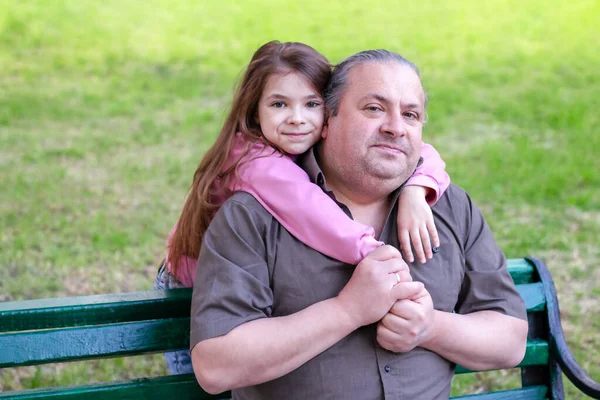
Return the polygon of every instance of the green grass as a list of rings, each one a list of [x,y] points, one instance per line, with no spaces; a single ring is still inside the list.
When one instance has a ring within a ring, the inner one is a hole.
[[[150,289],[165,237],[178,215],[197,163],[217,133],[239,72],[259,45],[271,39],[303,41],[314,46],[334,62],[358,50],[383,47],[399,52],[419,66],[430,97],[429,120],[423,137],[440,151],[454,182],[467,189],[484,211],[504,251],[511,257],[533,254],[547,261],[557,285],[567,339],[576,357],[596,381],[600,379],[600,251],[596,242],[600,234],[600,95],[600,31],[597,27],[600,4],[596,0],[568,2],[466,1],[458,2],[426,1],[403,4],[393,1],[367,3],[339,1],[291,3],[243,1],[198,2],[192,1],[32,1],[6,0],[0,4],[0,264],[4,276],[0,283],[0,300],[9,300]],[[160,356],[0,371],[0,390],[130,377],[165,372]],[[499,372],[455,380],[454,392],[502,388],[515,383]],[[568,399],[584,398],[570,386],[566,386]]]

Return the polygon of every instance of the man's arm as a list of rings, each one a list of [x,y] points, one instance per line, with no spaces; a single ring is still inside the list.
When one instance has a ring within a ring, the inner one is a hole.
[[[191,329],[192,361],[196,376],[201,386],[210,393],[218,393],[235,388],[258,384],[283,376],[311,359],[359,327],[379,320],[399,297],[413,295],[424,287],[421,283],[406,282],[398,286],[395,272],[399,272],[402,280],[410,280],[408,269],[397,250],[390,246],[379,247],[357,266],[350,280],[338,296],[312,305],[294,314],[280,317],[271,317],[270,312],[273,302],[273,294],[269,286],[269,275],[264,238],[273,224],[269,221],[261,222],[245,204],[237,202],[232,198],[222,206],[205,235],[197,269],[192,302]]]
[[[470,369],[491,369],[513,367],[521,361],[525,351],[528,327],[525,306],[506,268],[506,259],[494,240],[493,235],[482,214],[466,193],[458,188],[452,186],[449,190],[450,197],[446,196],[439,201],[452,202],[453,207],[447,207],[457,219],[452,222],[463,235],[458,240],[464,249],[465,265],[464,276],[454,314],[434,310],[430,294],[425,290],[415,298],[398,301],[378,325],[378,341],[384,347],[392,351],[408,351],[417,346],[423,347],[435,352],[452,361]]]
[[[514,367],[523,359],[528,329],[527,321],[492,311],[480,311],[465,315],[434,310],[429,293],[424,289],[415,299],[398,301],[378,326],[378,341],[382,347],[395,352],[407,352],[418,346],[428,349],[461,366],[475,370],[484,370]]]
[[[242,324],[225,335],[201,341],[192,350],[192,361],[197,380],[205,391],[215,394],[240,387],[249,386],[272,380],[289,373],[336,343],[357,328],[356,323],[345,313],[344,308],[337,299],[330,299],[315,304],[297,313],[283,317],[259,319]]]
[[[493,311],[481,311],[463,315],[438,311],[434,311],[434,322],[428,338],[420,346],[439,354],[449,360],[472,370],[485,370],[515,367],[524,358],[528,328],[527,321],[512,317]]]

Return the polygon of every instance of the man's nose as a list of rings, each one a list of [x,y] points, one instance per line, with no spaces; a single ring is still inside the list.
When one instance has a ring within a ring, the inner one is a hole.
[[[290,106],[289,111],[290,112],[287,119],[288,124],[294,125],[298,125],[303,123],[305,122],[304,117],[303,110],[299,107],[291,107]]]
[[[382,132],[391,135],[395,137],[399,137],[407,135],[407,129],[406,122],[401,114],[393,114],[388,116],[384,123],[381,127]]]

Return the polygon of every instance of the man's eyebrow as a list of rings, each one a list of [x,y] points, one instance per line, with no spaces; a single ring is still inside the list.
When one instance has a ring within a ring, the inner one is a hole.
[[[361,98],[360,100],[362,101],[370,99],[374,99],[384,103],[390,103],[390,100],[384,96],[380,94],[376,93],[368,93],[362,97]]]

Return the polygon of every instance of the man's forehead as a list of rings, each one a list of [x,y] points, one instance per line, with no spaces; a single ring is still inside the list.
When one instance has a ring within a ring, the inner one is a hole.
[[[411,67],[394,62],[387,63],[366,63],[357,65],[350,70],[348,74],[348,92],[352,92],[352,97],[357,100],[363,97],[373,95],[385,97],[395,101],[398,96],[402,96],[402,102],[417,103],[424,105],[424,91],[419,76]]]

